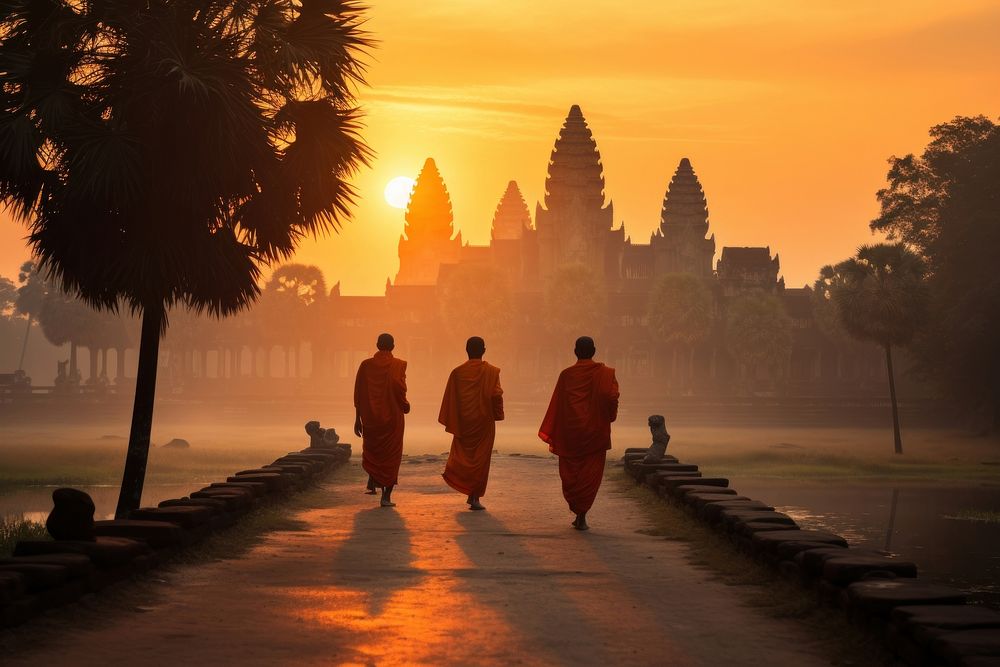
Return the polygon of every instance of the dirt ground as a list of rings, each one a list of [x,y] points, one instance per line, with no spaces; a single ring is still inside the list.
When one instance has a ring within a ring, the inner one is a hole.
[[[570,529],[571,517],[561,497],[556,463],[548,458],[497,457],[483,512],[468,512],[461,497],[440,481],[443,461],[405,462],[394,509],[383,509],[362,492],[363,477],[359,468],[325,485],[322,507],[297,513],[298,530],[272,533],[249,552],[228,560],[172,568],[149,586],[149,599],[135,606],[109,609],[5,657],[5,665],[214,664],[269,665],[514,664],[829,665],[820,645],[791,621],[773,619],[742,604],[736,591],[689,562],[684,544],[642,534],[649,526],[638,504],[607,481],[590,516],[592,530],[584,534]]]

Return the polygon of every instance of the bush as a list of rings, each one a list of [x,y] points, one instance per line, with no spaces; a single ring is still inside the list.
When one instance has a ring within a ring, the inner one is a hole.
[[[21,540],[45,538],[48,534],[43,524],[25,519],[23,516],[7,516],[0,519],[0,557],[7,557],[11,555],[17,542]]]

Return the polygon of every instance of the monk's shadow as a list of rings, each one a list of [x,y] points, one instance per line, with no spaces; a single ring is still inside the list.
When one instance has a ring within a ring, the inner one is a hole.
[[[471,568],[457,575],[463,580],[466,591],[478,604],[491,606],[504,615],[507,624],[525,638],[530,646],[545,647],[553,664],[610,664],[600,647],[591,642],[581,642],[566,639],[565,627],[576,628],[575,636],[586,637],[594,633],[594,624],[604,620],[589,617],[568,592],[578,586],[587,586],[589,574],[560,570],[558,563],[546,562],[527,548],[526,543],[533,536],[514,533],[501,521],[487,512],[465,512],[456,513],[456,521],[464,529],[455,538],[458,546],[472,564]],[[495,578],[503,581],[501,586],[490,585]],[[551,539],[541,534],[535,539]]]
[[[340,587],[367,593],[367,612],[369,616],[381,615],[389,599],[401,590],[418,585],[423,577],[423,572],[413,566],[415,558],[410,534],[396,509],[377,507],[358,511],[354,517],[352,532],[336,552],[332,558],[333,579]]]

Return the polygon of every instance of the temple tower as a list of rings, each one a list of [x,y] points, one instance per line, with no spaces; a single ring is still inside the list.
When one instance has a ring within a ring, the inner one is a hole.
[[[715,251],[715,236],[707,237],[709,226],[709,214],[704,192],[688,158],[684,157],[680,162],[667,189],[662,206],[660,226],[651,239],[655,260],[657,274],[674,273],[687,273],[707,278],[712,276],[712,263]]]
[[[395,280],[395,285],[433,285],[437,282],[440,265],[458,262],[462,243],[460,231],[453,239],[454,230],[452,207],[447,189],[433,159],[428,157],[415,183],[405,215],[404,233],[400,238],[398,248],[400,267]]]
[[[520,240],[531,227],[530,213],[516,182],[512,180],[508,183],[507,188],[498,205],[493,218],[491,235],[492,241],[513,241]]]
[[[537,204],[535,219],[538,239],[539,266],[543,280],[561,265],[578,263],[586,266],[609,285],[617,281],[624,242],[624,229],[612,230],[613,208],[611,202],[605,204],[603,168],[598,148],[579,106],[573,104],[551,152],[543,205]]]

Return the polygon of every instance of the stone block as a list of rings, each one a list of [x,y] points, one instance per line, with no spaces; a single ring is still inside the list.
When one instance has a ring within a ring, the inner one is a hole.
[[[763,554],[775,554],[780,543],[793,541],[812,541],[829,543],[833,545],[846,546],[846,542],[841,536],[823,531],[800,530],[784,530],[755,532],[751,539],[756,550]]]
[[[863,581],[850,584],[847,588],[847,596],[851,606],[870,616],[887,618],[894,608],[907,605],[933,605],[938,604],[947,605],[964,604],[967,598],[962,591],[951,587],[923,582],[910,579]]]
[[[935,636],[931,642],[931,650],[937,655],[946,660],[951,664],[966,664],[969,658],[1000,658],[1000,630],[990,628],[988,629],[975,629],[950,632]]]
[[[801,568],[801,563],[796,560],[796,556],[802,552],[814,549],[825,548],[830,549],[829,545],[820,542],[800,541],[780,543],[776,549],[776,556],[781,560],[794,560]],[[843,547],[835,547],[839,549],[843,549]]]
[[[271,472],[253,473],[238,474],[228,478],[226,483],[255,482],[264,484],[268,492],[273,492],[285,489],[289,486],[289,480],[284,475]]]
[[[242,489],[251,493],[255,497],[263,497],[268,491],[268,485],[262,481],[254,481],[246,478],[240,481],[236,481],[216,482],[211,484],[209,488],[226,489]],[[238,478],[232,477],[233,481]]]
[[[798,530],[798,526],[794,523],[790,524],[775,523],[769,522],[743,521],[731,525],[731,531],[734,535],[749,538],[755,533],[767,531],[789,531]],[[773,549],[770,553],[773,555],[777,551]],[[752,539],[751,546],[753,546]]]
[[[28,592],[33,593],[58,587],[70,581],[71,577],[70,569],[62,565],[27,562],[0,563],[0,573],[11,572],[22,575],[25,581]]]
[[[721,494],[733,496],[737,495],[736,490],[725,487],[700,485],[693,482],[691,485],[682,485],[675,488],[675,495],[682,497],[692,493],[700,493]]]
[[[856,556],[880,556],[885,555],[872,550],[851,548],[845,553],[844,546],[825,544],[822,547],[800,551],[794,558],[806,576],[813,578],[818,578],[822,576],[826,560],[847,555]]]
[[[24,575],[18,572],[12,571],[2,571],[0,574],[0,608],[8,604],[14,599],[23,594],[27,589],[27,581]]]
[[[914,605],[894,608],[890,616],[891,624],[922,646],[928,646],[934,637],[948,632],[975,629],[1000,629],[1000,612],[990,608],[978,605]]]
[[[63,567],[67,569],[71,578],[84,578],[92,576],[95,572],[96,568],[91,559],[84,555],[71,553],[54,553],[25,556],[19,556],[0,559],[0,566],[7,565],[32,564],[53,565]]]
[[[85,540],[93,538],[93,530],[95,506],[90,496],[86,493],[77,489],[69,488],[59,488],[52,492],[53,508],[47,518],[46,529],[54,539],[73,540]]]
[[[170,499],[162,501],[158,504],[158,508],[183,507],[205,507],[213,511],[213,515],[223,514],[229,511],[225,500],[218,498],[203,498],[190,498]]]
[[[186,530],[193,530],[209,522],[215,512],[212,508],[201,506],[176,506],[172,507],[141,508],[132,512],[129,518],[134,520],[145,521],[168,522],[177,525]]]
[[[95,532],[96,536],[126,538],[144,542],[155,549],[181,546],[191,543],[192,539],[181,527],[176,524],[164,521],[134,520],[112,520],[95,522]]]
[[[224,504],[227,511],[232,512],[239,512],[250,508],[253,502],[253,496],[248,493],[234,493],[226,492],[220,488],[213,490],[204,490],[193,492],[190,496],[192,500],[210,500]]]
[[[702,493],[687,493],[682,498],[682,502],[693,507],[696,511],[701,507],[708,504],[723,502],[745,500],[751,500],[748,498],[731,494],[713,493]]]
[[[724,478],[715,478],[697,477],[695,482],[689,474],[688,476],[664,476],[660,477],[660,484],[671,490],[671,495],[673,495],[673,489],[682,486],[695,484],[703,486],[728,487],[729,480]]]
[[[721,520],[723,510],[737,508],[741,510],[760,511],[773,511],[773,507],[756,500],[744,499],[746,500],[738,500],[720,501],[703,505],[699,510],[699,516],[712,524]]]
[[[98,537],[91,541],[68,541],[26,540],[17,543],[14,552],[14,556],[28,556],[65,553],[72,554],[81,554],[87,557],[99,568],[107,568],[125,565],[151,552],[150,548],[146,543],[127,538],[105,537]]]
[[[823,566],[823,578],[839,586],[844,586],[857,581],[861,581],[881,573],[887,574],[891,577],[916,578],[917,574],[917,566],[911,562],[894,559],[887,556],[869,556],[847,553],[834,556],[826,560]]]

